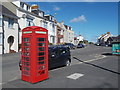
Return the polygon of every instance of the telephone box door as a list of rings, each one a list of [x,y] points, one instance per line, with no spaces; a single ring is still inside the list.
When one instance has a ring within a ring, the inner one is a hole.
[[[35,39],[36,37],[36,49],[35,47],[36,53],[36,72],[35,70],[36,76],[36,80],[40,80],[40,81],[46,78],[47,76],[48,78],[48,48],[47,44],[48,46],[48,41],[47,36],[43,35],[36,35]]]
[[[31,62],[31,54],[32,56],[31,49],[31,42],[32,38],[31,37],[26,35],[25,38],[23,35],[22,40],[22,57],[21,61],[22,65],[22,79],[26,81],[30,82],[31,72],[30,74],[31,64],[30,66]]]

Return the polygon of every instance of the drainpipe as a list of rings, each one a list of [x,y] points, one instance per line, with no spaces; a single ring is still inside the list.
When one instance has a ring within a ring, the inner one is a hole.
[[[4,25],[3,18],[3,14],[2,17],[2,31],[3,29],[2,37],[3,35],[2,44],[3,44],[2,47],[2,54],[4,54]]]

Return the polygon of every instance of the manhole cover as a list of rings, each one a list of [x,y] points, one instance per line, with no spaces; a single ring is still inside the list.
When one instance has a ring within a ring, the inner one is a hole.
[[[83,74],[77,73],[73,73],[75,74],[72,74],[68,76],[67,77],[67,78],[76,80],[77,79],[85,75]]]

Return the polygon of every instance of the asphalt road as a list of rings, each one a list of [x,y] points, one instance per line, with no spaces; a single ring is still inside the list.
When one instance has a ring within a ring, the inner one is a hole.
[[[45,80],[46,81],[39,82],[35,84],[28,83],[21,80],[20,71],[18,65],[20,58],[20,53],[12,54],[6,54],[1,57],[3,57],[2,66],[2,79],[3,79],[1,84],[3,88],[118,88],[118,78],[119,74],[118,69],[118,56],[116,56],[110,55],[111,51],[111,47],[105,47],[90,45],[89,45],[84,48],[77,49],[73,50],[71,50],[71,54],[72,62],[71,66],[66,67],[62,67],[54,69],[49,71],[49,79]],[[74,56],[80,60],[73,59]]]

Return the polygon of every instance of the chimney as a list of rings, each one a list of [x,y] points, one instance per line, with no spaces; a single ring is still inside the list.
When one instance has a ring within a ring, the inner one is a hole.
[[[107,32],[107,34],[110,34],[110,32]]]
[[[38,10],[38,8],[39,8],[37,4],[33,4],[31,7],[32,11],[34,10]]]
[[[31,6],[31,12],[37,15],[39,15],[39,10],[38,12],[39,8],[38,5],[34,4]]]

